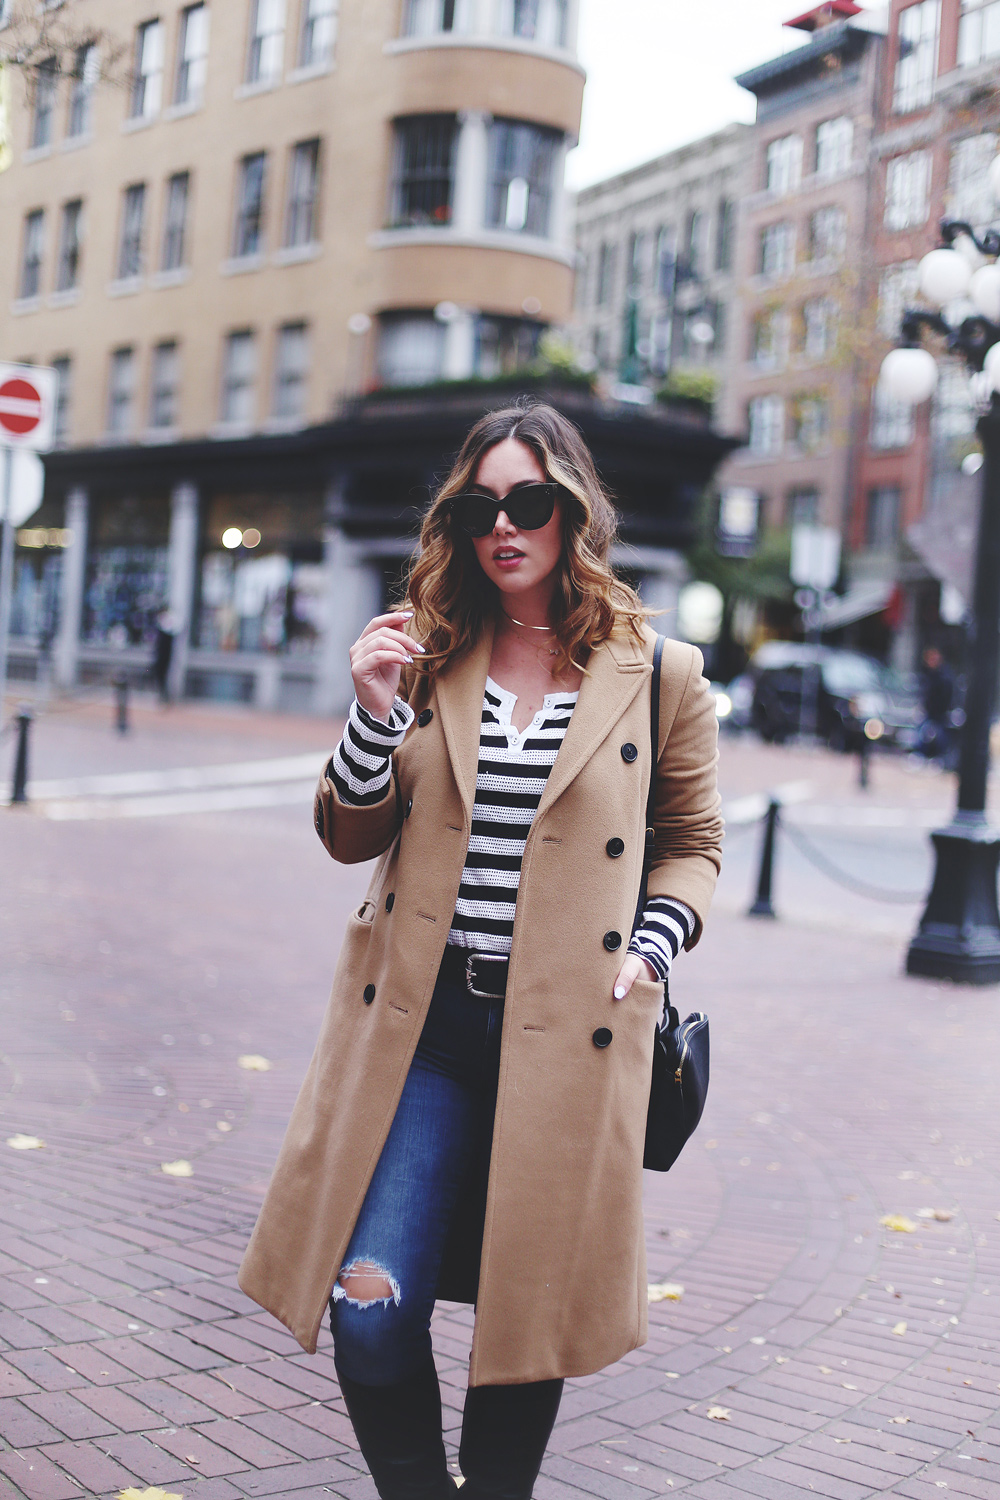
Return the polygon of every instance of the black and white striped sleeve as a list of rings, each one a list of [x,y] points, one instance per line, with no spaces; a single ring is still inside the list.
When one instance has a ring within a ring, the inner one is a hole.
[[[351,706],[344,734],[328,767],[328,773],[342,802],[354,806],[373,805],[381,800],[391,779],[391,759],[393,751],[400,745],[414,718],[413,711],[406,702],[396,697],[390,711],[388,724],[372,716],[355,701]]]
[[[654,970],[658,978],[665,981],[669,975],[672,962],[680,950],[693,936],[697,922],[695,913],[683,903],[668,897],[650,897],[646,904],[640,925],[632,937],[628,951],[645,959]]]

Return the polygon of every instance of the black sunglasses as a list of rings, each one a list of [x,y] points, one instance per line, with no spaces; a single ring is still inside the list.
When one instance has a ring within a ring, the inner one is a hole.
[[[488,495],[471,492],[457,495],[450,499],[451,514],[456,524],[471,537],[480,538],[489,535],[495,527],[500,510],[504,511],[514,525],[520,530],[528,531],[539,529],[547,524],[553,515],[557,497],[564,488],[556,482],[527,484],[513,489],[501,500]]]

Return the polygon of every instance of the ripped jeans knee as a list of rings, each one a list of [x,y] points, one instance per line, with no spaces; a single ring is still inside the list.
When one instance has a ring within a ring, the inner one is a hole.
[[[354,1256],[341,1268],[330,1299],[330,1318],[337,1368],[347,1377],[362,1384],[380,1386],[404,1381],[425,1366],[431,1352],[430,1309],[419,1305],[419,1300],[407,1296],[405,1288],[392,1270],[373,1257]]]

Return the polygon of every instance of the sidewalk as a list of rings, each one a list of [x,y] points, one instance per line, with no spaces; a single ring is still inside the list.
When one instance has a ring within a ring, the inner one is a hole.
[[[318,1027],[345,918],[364,886],[365,870],[338,868],[324,854],[300,805],[243,811],[55,822],[30,809],[0,809],[5,871],[0,914],[8,959],[0,985],[0,1144],[6,1191],[0,1207],[0,1496],[14,1500],[109,1500],[131,1485],[206,1500],[275,1496],[374,1500],[336,1389],[328,1334],[313,1359],[237,1291],[234,1275]],[[994,1104],[1000,1045],[996,991],[965,991],[900,977],[898,946],[850,927],[747,922],[721,902],[699,949],[679,960],[673,994],[682,1011],[703,1007],[712,1015],[713,1083],[704,1125],[671,1174],[646,1178],[650,1283],[681,1283],[683,1298],[652,1303],[650,1343],[601,1375],[570,1382],[537,1500],[639,1500],[684,1489],[701,1500],[970,1496],[999,1494],[1000,1128]],[[330,725],[199,708],[179,710],[141,765],[201,765],[329,749]],[[454,1455],[471,1326],[469,1310],[440,1307],[434,1327]],[[94,768],[105,731],[82,720],[51,738],[46,776]],[[790,756],[752,761],[725,750],[730,797],[806,776]],[[851,797],[823,757],[812,759],[825,798]],[[40,1149],[12,1149],[18,1134],[45,1141]],[[266,1072],[239,1066],[247,1054],[268,1060]],[[940,795],[945,779],[907,781]]]

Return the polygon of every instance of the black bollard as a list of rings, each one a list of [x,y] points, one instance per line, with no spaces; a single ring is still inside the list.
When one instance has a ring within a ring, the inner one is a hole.
[[[858,785],[860,789],[867,790],[869,786],[869,779],[871,744],[867,734],[863,733],[859,747],[858,776]]]
[[[27,796],[29,733],[32,720],[32,713],[30,707],[22,706],[17,713],[17,730],[18,736],[13,777],[11,804],[22,804],[27,802]]]
[[[772,798],[769,803],[766,815],[756,898],[749,910],[748,915],[772,918],[776,917],[771,897],[775,839],[779,813],[779,803]]]
[[[113,683],[116,696],[116,728],[118,733],[122,735],[126,734],[129,728],[128,719],[128,678],[124,672],[115,677]]]

